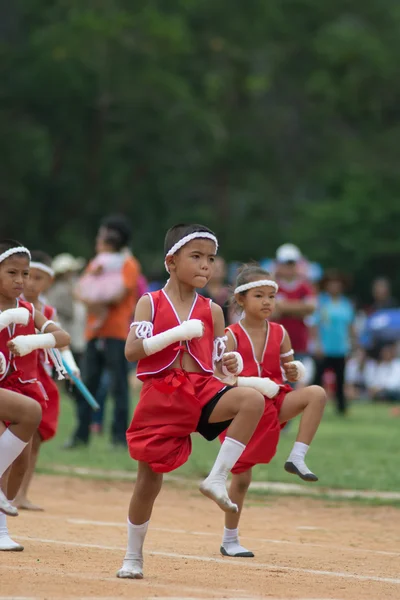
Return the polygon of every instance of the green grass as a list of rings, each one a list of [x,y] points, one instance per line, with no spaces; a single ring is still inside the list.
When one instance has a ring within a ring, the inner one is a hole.
[[[310,468],[319,475],[320,481],[312,486],[337,488],[362,489],[385,491],[400,491],[400,470],[397,462],[399,439],[400,420],[389,416],[389,407],[382,405],[354,404],[348,417],[344,419],[338,417],[334,414],[332,406],[328,406],[322,423],[307,457],[307,462]],[[112,470],[136,471],[136,463],[129,456],[127,451],[111,449],[108,434],[94,437],[90,447],[67,451],[62,449],[62,445],[72,432],[75,423],[73,405],[65,396],[62,400],[62,411],[58,435],[55,439],[43,445],[39,461],[39,470],[46,471],[57,465],[63,465]],[[298,422],[291,422],[289,430],[282,434],[277,454],[270,465],[257,466],[254,470],[254,479],[262,481],[276,481],[301,484],[301,480],[288,474],[283,469],[283,465],[295,438]],[[199,477],[206,475],[211,467],[219,447],[219,442],[208,443],[197,435],[193,435],[193,451],[189,461],[174,473],[182,476]]]

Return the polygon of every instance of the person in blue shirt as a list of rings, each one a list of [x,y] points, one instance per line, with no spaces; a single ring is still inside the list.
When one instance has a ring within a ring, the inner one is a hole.
[[[326,273],[320,284],[321,290],[316,311],[313,316],[315,343],[316,375],[314,383],[321,385],[325,370],[330,369],[334,371],[336,378],[336,399],[338,413],[342,415],[346,413],[347,404],[344,391],[344,376],[346,359],[350,353],[354,334],[353,329],[353,323],[355,315],[354,308],[351,301],[345,296],[346,278],[337,271],[331,271]]]

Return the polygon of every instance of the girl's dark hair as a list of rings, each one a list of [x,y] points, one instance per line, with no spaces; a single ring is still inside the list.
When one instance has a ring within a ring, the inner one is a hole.
[[[132,230],[130,222],[124,215],[116,214],[109,215],[102,220],[101,225],[102,227],[106,228],[107,232],[105,238],[106,243],[110,244],[115,251],[119,251],[130,243],[132,235]]]
[[[0,254],[1,254],[13,248],[19,247],[23,247],[23,244],[15,240],[11,239],[4,239],[0,240]],[[17,256],[22,255],[26,256],[28,255],[24,252],[20,252],[22,253],[16,253],[12,256]]]
[[[206,227],[202,225],[196,224],[177,224],[169,229],[166,234],[164,244],[164,255],[166,255],[171,248],[180,240],[184,237],[192,233],[205,232],[210,234],[215,235],[213,231]]]
[[[50,256],[46,253],[40,250],[36,250],[31,252],[31,260],[34,262],[39,262],[49,267],[53,266],[52,265],[52,260]]]
[[[262,278],[263,279],[271,279],[271,274],[260,266],[258,263],[249,263],[241,266],[238,271],[234,288],[235,289],[240,286]],[[232,293],[231,303],[234,308],[236,312],[240,313],[242,311],[242,307],[238,303],[235,297],[235,293]],[[239,296],[243,297],[247,294],[248,290],[239,293]]]

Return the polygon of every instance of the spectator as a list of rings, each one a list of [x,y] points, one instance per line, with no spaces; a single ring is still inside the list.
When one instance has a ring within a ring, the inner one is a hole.
[[[396,343],[390,343],[383,346],[380,351],[379,359],[370,371],[367,380],[368,390],[372,399],[377,400],[385,400],[395,402],[400,401],[400,359],[397,355]]]
[[[398,303],[396,299],[392,296],[391,289],[391,285],[388,279],[384,277],[378,277],[373,281],[371,290],[372,294],[373,301],[368,309],[368,313],[371,314],[379,310],[398,307]]]
[[[226,284],[226,264],[224,259],[220,256],[216,256],[212,276],[207,285],[201,292],[204,296],[211,299],[222,308],[226,324],[230,324],[229,313],[229,300],[230,294],[228,286]]]
[[[371,376],[371,371],[374,367],[375,363],[371,358],[369,358],[365,349],[359,346],[348,360],[345,367],[345,396],[350,400],[356,400],[362,398],[366,399],[368,396],[367,382]]]
[[[107,369],[110,379],[110,390],[114,400],[114,411],[112,427],[112,445],[117,446],[126,446],[125,434],[128,424],[129,401],[128,382],[128,367],[124,352],[125,343],[137,298],[138,280],[140,269],[138,261],[126,250],[131,234],[130,224],[124,217],[116,215],[105,218],[99,229],[96,241],[96,252],[102,251],[105,243],[114,253],[124,253],[125,257],[122,269],[124,288],[122,295],[104,308],[107,309],[104,322],[97,329],[99,308],[103,306],[87,304],[88,313],[85,333],[87,341],[84,364],[83,379],[91,393],[97,395],[103,372]],[[64,447],[72,448],[82,444],[88,445],[90,437],[90,426],[92,419],[92,409],[82,398],[78,406],[78,425],[71,440]],[[87,267],[90,271],[91,264]]]
[[[326,369],[332,369],[336,377],[336,388],[337,410],[342,415],[346,413],[346,400],[344,390],[344,379],[346,359],[351,350],[353,335],[354,308],[350,300],[344,295],[345,277],[336,271],[331,271],[326,274],[321,282],[321,293],[319,297],[318,307],[313,319],[315,326],[315,356],[317,361],[315,383],[321,385],[323,375]]]
[[[316,308],[316,296],[313,287],[300,273],[302,256],[300,250],[292,244],[284,244],[277,249],[276,256],[276,278],[279,288],[276,304],[276,311],[271,319],[282,324],[288,332],[297,359],[302,360],[307,356],[309,341],[309,328],[305,321],[306,317],[310,316]]]

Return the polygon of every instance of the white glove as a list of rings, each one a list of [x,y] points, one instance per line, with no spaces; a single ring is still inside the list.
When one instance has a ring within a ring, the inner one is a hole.
[[[234,373],[231,373],[223,363],[222,365],[222,369],[221,369],[224,375],[228,376],[232,375],[236,376],[240,374],[242,371],[244,366],[242,356],[237,352],[229,352],[224,354],[224,357],[235,357],[237,361],[237,367]]]
[[[6,360],[4,354],[0,352],[0,376],[1,376],[5,373],[7,366]]]
[[[80,370],[78,366],[70,349],[65,349],[60,352],[62,358],[64,362],[69,368],[73,374],[77,377],[80,377]]]
[[[0,313],[0,331],[4,329],[13,323],[23,325],[27,325],[29,320],[30,314],[28,310],[23,307],[18,308],[10,309],[4,311]]]
[[[19,356],[24,356],[35,350],[42,349],[55,348],[56,342],[54,335],[50,333],[46,334],[41,334],[21,335],[11,340],[10,351]]]
[[[303,379],[306,374],[306,369],[302,362],[297,360],[293,361],[290,362],[285,364],[290,364],[296,366],[297,372],[296,382],[302,379]]]
[[[238,387],[251,387],[259,391],[265,396],[269,398],[274,398],[277,394],[279,392],[280,386],[269,378],[253,377],[238,377],[237,382]]]
[[[180,325],[159,334],[143,340],[143,348],[147,356],[154,354],[162,350],[176,342],[183,341],[187,341],[192,339],[201,337],[204,332],[204,326],[201,320],[195,319],[190,319],[192,320],[185,321]]]

